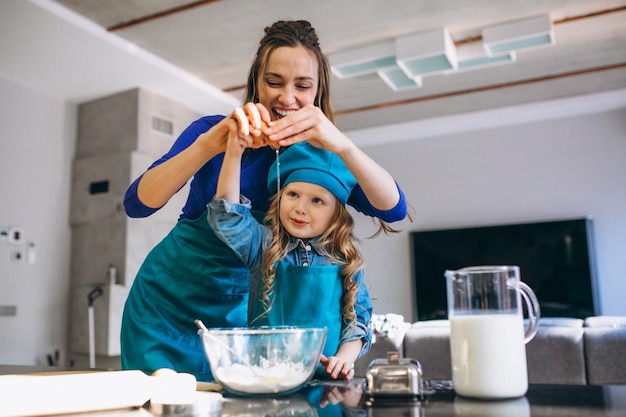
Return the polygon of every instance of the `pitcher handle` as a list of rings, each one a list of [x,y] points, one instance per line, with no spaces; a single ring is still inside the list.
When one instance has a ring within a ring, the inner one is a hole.
[[[529,342],[533,339],[537,332],[538,325],[538,321],[540,317],[540,308],[538,300],[535,294],[529,286],[523,282],[519,281],[520,292],[522,297],[526,303],[529,321],[528,327],[525,331],[525,337],[524,342],[525,344]]]

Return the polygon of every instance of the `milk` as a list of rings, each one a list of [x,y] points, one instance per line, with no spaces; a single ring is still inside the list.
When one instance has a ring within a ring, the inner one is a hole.
[[[527,367],[524,337],[524,328],[522,316],[515,314],[477,314],[464,316],[453,316],[450,321],[451,325],[451,357],[454,388],[458,395],[479,398],[509,398],[522,396],[526,393],[528,386]]]

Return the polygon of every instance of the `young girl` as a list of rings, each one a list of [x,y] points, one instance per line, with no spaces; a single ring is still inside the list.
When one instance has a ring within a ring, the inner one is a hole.
[[[369,325],[372,307],[368,291],[363,282],[363,261],[353,235],[353,220],[345,205],[356,180],[340,159],[334,154],[306,143],[295,144],[284,150],[279,159],[280,181],[281,188],[272,199],[265,220],[266,226],[256,221],[251,212],[250,200],[240,194],[240,172],[242,154],[248,145],[246,138],[233,137],[229,140],[217,185],[215,199],[208,204],[208,222],[218,237],[234,250],[250,270],[250,296],[249,321],[251,326],[276,325],[293,325],[307,327],[326,327],[328,332],[321,362],[323,368],[332,379],[353,377],[353,362],[370,348],[371,340]],[[275,191],[278,182],[276,165],[269,170],[268,188]]]

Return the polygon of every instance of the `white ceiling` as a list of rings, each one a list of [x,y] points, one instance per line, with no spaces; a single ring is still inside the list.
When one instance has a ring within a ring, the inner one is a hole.
[[[142,0],[122,1],[100,0],[1,0],[0,8],[0,75],[73,101],[79,102],[139,86],[167,95],[204,114],[227,111],[239,102],[240,90],[264,27],[280,19],[308,19],[316,27],[324,52],[329,53],[402,35],[446,27],[455,40],[480,37],[481,28],[489,25],[548,13],[555,24],[556,46],[518,54],[517,63],[488,69],[425,78],[421,89],[398,93],[390,90],[376,75],[333,81],[333,103],[341,129],[355,130],[450,116],[550,100],[561,100],[585,95],[618,91],[626,86],[626,1],[610,0],[283,0],[228,0],[199,2],[194,0]],[[194,4],[191,8],[175,10],[180,7]],[[155,16],[144,21],[135,20]],[[122,28],[106,30],[118,25]]]

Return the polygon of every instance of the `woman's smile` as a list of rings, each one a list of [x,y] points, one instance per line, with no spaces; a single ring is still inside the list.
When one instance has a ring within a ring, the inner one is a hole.
[[[270,111],[274,120],[290,115],[305,106],[314,103],[318,85],[318,64],[314,54],[301,45],[296,47],[280,47],[274,50],[268,60],[267,66],[263,73],[259,74],[258,84],[259,88],[259,102]]]

